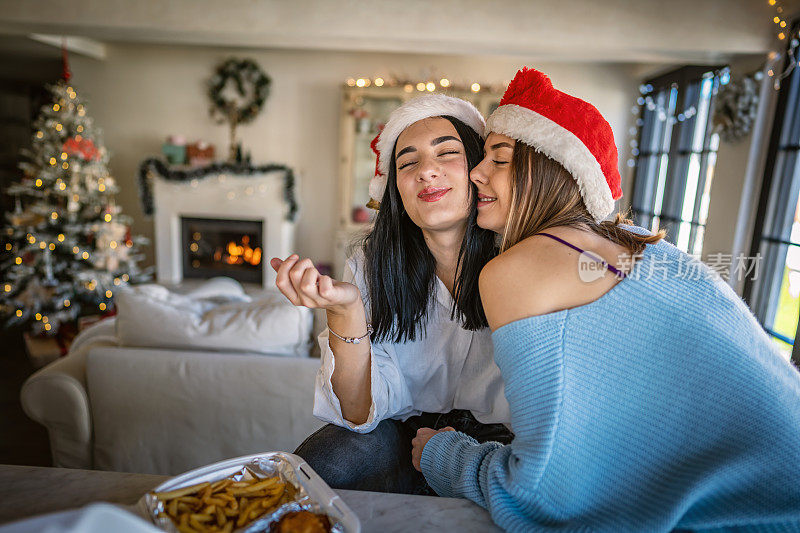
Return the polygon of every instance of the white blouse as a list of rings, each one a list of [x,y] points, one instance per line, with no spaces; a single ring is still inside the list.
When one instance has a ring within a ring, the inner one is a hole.
[[[371,389],[372,403],[368,420],[359,426],[343,419],[339,400],[332,389],[331,378],[335,364],[335,358],[329,344],[327,328],[319,336],[322,364],[317,376],[315,392],[314,415],[327,422],[362,433],[370,432],[381,421],[388,418],[403,420],[423,412],[445,413],[455,409],[469,410],[479,422],[486,424],[497,423],[510,424],[510,410],[504,394],[500,371],[494,361],[491,333],[488,328],[472,331],[465,330],[458,321],[451,319],[452,297],[443,282],[437,278],[437,290],[424,332],[416,340],[403,343],[379,342],[371,343]],[[360,252],[347,260],[343,280],[356,285],[362,293],[368,318],[370,314],[367,286],[364,275],[364,254]]]

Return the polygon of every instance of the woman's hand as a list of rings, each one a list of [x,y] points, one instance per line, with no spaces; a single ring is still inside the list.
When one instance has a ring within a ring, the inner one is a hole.
[[[314,308],[323,308],[332,313],[345,313],[350,307],[359,302],[361,297],[359,289],[353,284],[334,280],[328,276],[320,274],[309,258],[301,259],[297,254],[293,254],[283,261],[278,258],[272,258],[269,263],[277,273],[276,286],[293,305]]]
[[[438,430],[434,430],[430,428],[420,428],[417,432],[416,436],[412,441],[412,463],[415,469],[421,472],[421,468],[420,463],[423,450],[428,441],[436,434],[447,431],[455,431],[455,429],[449,426]]]

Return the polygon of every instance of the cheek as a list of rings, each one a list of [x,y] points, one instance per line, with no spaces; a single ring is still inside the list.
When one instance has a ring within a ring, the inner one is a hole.
[[[511,199],[511,183],[510,170],[504,169],[494,174],[492,184],[493,189],[498,197],[498,199],[503,201],[503,204],[508,205]]]
[[[401,199],[405,205],[407,204],[409,199],[414,195],[415,185],[413,181],[406,176],[398,175],[397,178],[397,186]]]

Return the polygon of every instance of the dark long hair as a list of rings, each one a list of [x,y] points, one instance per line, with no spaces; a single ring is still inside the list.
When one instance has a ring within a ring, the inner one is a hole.
[[[396,183],[395,145],[391,158],[386,189],[372,231],[364,238],[365,273],[371,304],[371,318],[374,331],[372,339],[376,341],[386,340],[398,343],[414,340],[424,329],[436,288],[435,268],[437,263],[425,242],[422,231],[406,214]],[[454,304],[450,314],[453,319],[459,319],[465,329],[474,330],[488,326],[480,298],[478,279],[481,269],[497,252],[494,233],[477,227],[477,190],[470,181],[469,186],[471,204],[466,231],[459,252],[454,290]],[[469,172],[483,159],[483,141],[479,134],[461,121],[451,116],[442,116],[453,124],[464,146]]]

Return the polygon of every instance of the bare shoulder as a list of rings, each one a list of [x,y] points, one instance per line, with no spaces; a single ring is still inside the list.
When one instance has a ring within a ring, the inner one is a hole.
[[[533,236],[519,243],[489,262],[482,271],[479,280],[479,286],[484,307],[490,327],[494,329],[510,322],[531,316],[541,315],[566,308],[574,299],[574,293],[578,288],[577,283],[576,252],[546,237],[540,236]]]

